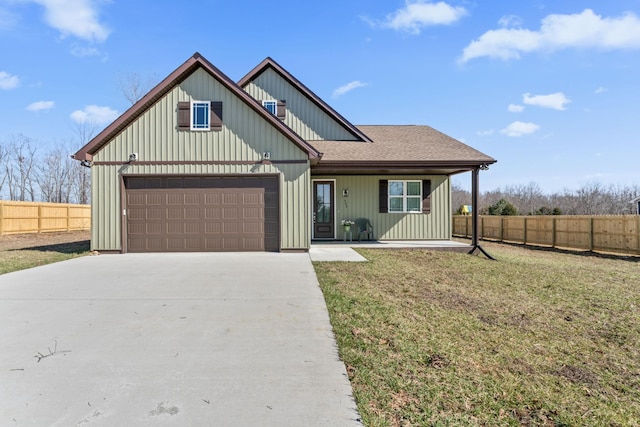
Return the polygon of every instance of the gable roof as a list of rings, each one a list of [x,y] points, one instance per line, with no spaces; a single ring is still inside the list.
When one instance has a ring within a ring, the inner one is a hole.
[[[168,92],[178,85],[199,68],[203,69],[278,130],[286,137],[308,155],[311,160],[320,158],[322,154],[263,107],[232,80],[197,52],[195,54],[152,89],[143,97],[72,156],[77,160],[91,160],[94,154],[121,132]]]
[[[496,163],[496,160],[467,145],[428,126],[404,125],[374,125],[357,127],[372,138],[372,142],[366,143],[355,141],[308,141],[317,149],[323,153],[322,160],[314,166],[314,170],[329,173],[340,171],[344,172],[401,170],[408,171],[428,171],[451,174],[471,170],[478,167]]]
[[[267,57],[259,64],[239,81],[238,85],[243,88],[247,86],[252,81],[259,77],[263,72],[270,68],[291,85],[295,87],[300,93],[308,99],[325,113],[342,126],[357,139],[361,141],[372,141],[367,135],[347,120],[302,83],[270,57]]]

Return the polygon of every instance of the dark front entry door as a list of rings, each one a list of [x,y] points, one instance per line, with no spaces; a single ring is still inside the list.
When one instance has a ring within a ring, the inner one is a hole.
[[[314,181],[313,187],[314,203],[313,211],[314,229],[313,237],[317,239],[325,239],[334,238],[334,181]]]

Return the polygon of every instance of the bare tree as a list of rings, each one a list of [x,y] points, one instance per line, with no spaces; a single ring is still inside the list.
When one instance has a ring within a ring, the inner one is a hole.
[[[36,154],[37,150],[30,138],[20,134],[12,137],[9,146],[7,159],[5,162],[6,179],[9,191],[10,200],[27,201],[25,200],[35,201],[36,197],[35,188],[35,174]]]
[[[76,203],[85,204],[89,204],[91,199],[91,189],[90,168],[84,166],[80,161],[75,161],[70,173],[71,191],[71,197]],[[97,127],[94,123],[77,123],[74,129],[77,137],[79,146],[83,146],[91,140],[97,131]]]
[[[548,200],[537,183],[533,182],[526,185],[521,185],[507,186],[505,192],[505,197],[517,210],[522,215],[532,215],[540,208],[548,205]]]
[[[119,76],[118,81],[119,88],[126,99],[133,105],[138,101],[152,88],[158,83],[158,76],[155,74],[149,77],[144,78],[138,73],[131,72],[124,75]]]
[[[454,213],[460,210],[462,205],[470,205],[472,200],[471,192],[466,190],[457,184],[452,182],[451,191],[451,206]]]
[[[42,201],[62,203],[70,203],[72,190],[72,174],[76,165],[68,153],[69,151],[65,145],[53,149],[48,152],[41,158],[37,168],[37,179],[40,191]]]
[[[7,178],[6,171],[6,161],[8,157],[8,151],[4,145],[0,142],[0,199],[2,196],[2,191]]]

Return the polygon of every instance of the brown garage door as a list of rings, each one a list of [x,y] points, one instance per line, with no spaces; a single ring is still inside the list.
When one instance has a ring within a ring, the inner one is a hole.
[[[278,177],[253,177],[239,176],[235,177],[129,177],[125,178],[126,196],[126,228],[127,250],[131,252],[262,251],[279,251],[279,240]]]

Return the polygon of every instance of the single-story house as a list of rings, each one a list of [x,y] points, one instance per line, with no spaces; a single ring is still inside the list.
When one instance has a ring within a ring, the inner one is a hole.
[[[236,83],[197,52],[94,138],[73,156],[92,169],[92,209],[91,248],[103,252],[226,251],[308,251],[313,240],[343,239],[342,220],[370,219],[376,240],[446,240],[451,238],[451,175],[483,169],[496,160],[428,126],[402,125],[353,125],[270,57],[263,61]]]

